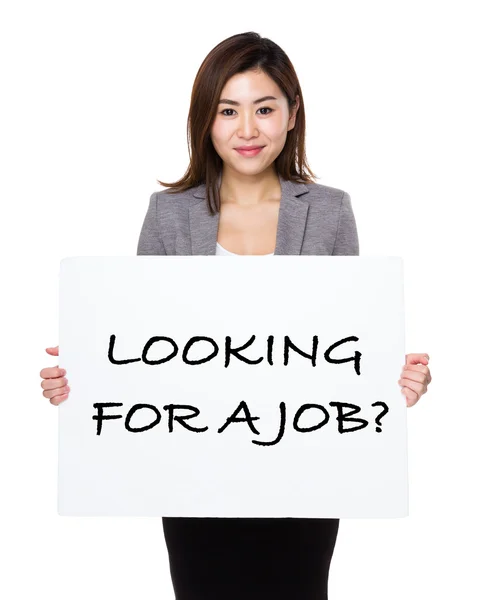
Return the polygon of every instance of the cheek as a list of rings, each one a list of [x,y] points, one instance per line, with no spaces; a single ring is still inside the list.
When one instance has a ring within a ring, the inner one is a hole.
[[[227,123],[220,120],[215,120],[211,130],[211,137],[219,143],[223,143],[227,138],[230,134],[230,129]]]
[[[277,120],[274,119],[269,122],[267,121],[263,129],[264,134],[270,139],[273,144],[284,143],[287,133],[283,123],[281,119]]]

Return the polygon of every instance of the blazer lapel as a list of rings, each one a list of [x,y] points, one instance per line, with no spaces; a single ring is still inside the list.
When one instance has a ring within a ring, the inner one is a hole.
[[[300,255],[309,206],[308,200],[303,197],[309,190],[306,184],[285,180],[279,174],[279,179],[281,187],[281,198],[278,221],[276,239],[275,255]],[[219,221],[219,213],[210,215],[206,202],[206,187],[204,183],[192,189],[191,203],[189,209],[189,222],[192,251],[192,255],[215,255]],[[218,186],[221,182],[221,173],[218,178]]]

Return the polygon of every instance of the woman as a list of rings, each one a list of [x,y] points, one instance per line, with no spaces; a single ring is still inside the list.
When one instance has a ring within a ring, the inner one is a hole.
[[[182,179],[174,184],[158,182],[169,189],[152,194],[138,243],[137,255],[250,255],[269,256],[274,254],[359,255],[357,231],[349,195],[341,190],[313,182],[305,157],[305,118],[302,94],[292,63],[279,46],[253,32],[231,36],[216,46],[204,60],[195,79],[189,115],[191,154],[190,166]],[[328,573],[339,527],[339,519],[267,518],[188,518],[162,517],[173,584],[177,600],[208,600],[264,599],[322,600],[327,598]],[[407,355],[399,383],[410,407],[417,402],[431,380],[427,354]],[[68,397],[65,374],[55,367],[41,370],[43,394],[56,406]],[[58,347],[46,351],[58,356]]]

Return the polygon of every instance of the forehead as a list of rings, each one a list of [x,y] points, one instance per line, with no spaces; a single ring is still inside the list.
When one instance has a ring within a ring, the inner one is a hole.
[[[278,98],[281,96],[281,91],[277,84],[265,73],[261,71],[256,72],[248,71],[243,73],[239,73],[231,77],[225,84],[222,90],[220,97],[241,101],[250,101],[261,96],[268,95],[272,95]]]

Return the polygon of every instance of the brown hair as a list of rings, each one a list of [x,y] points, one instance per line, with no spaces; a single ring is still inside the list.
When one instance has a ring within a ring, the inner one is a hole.
[[[187,127],[187,135],[190,152],[190,164],[184,176],[174,183],[167,183],[157,180],[162,186],[173,188],[173,193],[187,190],[202,183],[206,183],[208,209],[212,215],[220,211],[220,199],[217,181],[223,164],[211,141],[210,131],[217,112],[220,95],[226,81],[236,74],[254,70],[260,70],[266,73],[279,87],[287,99],[290,109],[296,105],[296,95],[299,94],[299,106],[294,127],[288,132],[284,148],[275,160],[275,169],[282,178],[300,182],[313,182],[314,174],[308,166],[305,151],[305,115],[303,98],[299,82],[292,63],[284,51],[276,44],[268,38],[263,38],[257,33],[251,31],[231,36],[221,42],[210,51],[199,68],[193,85]]]

